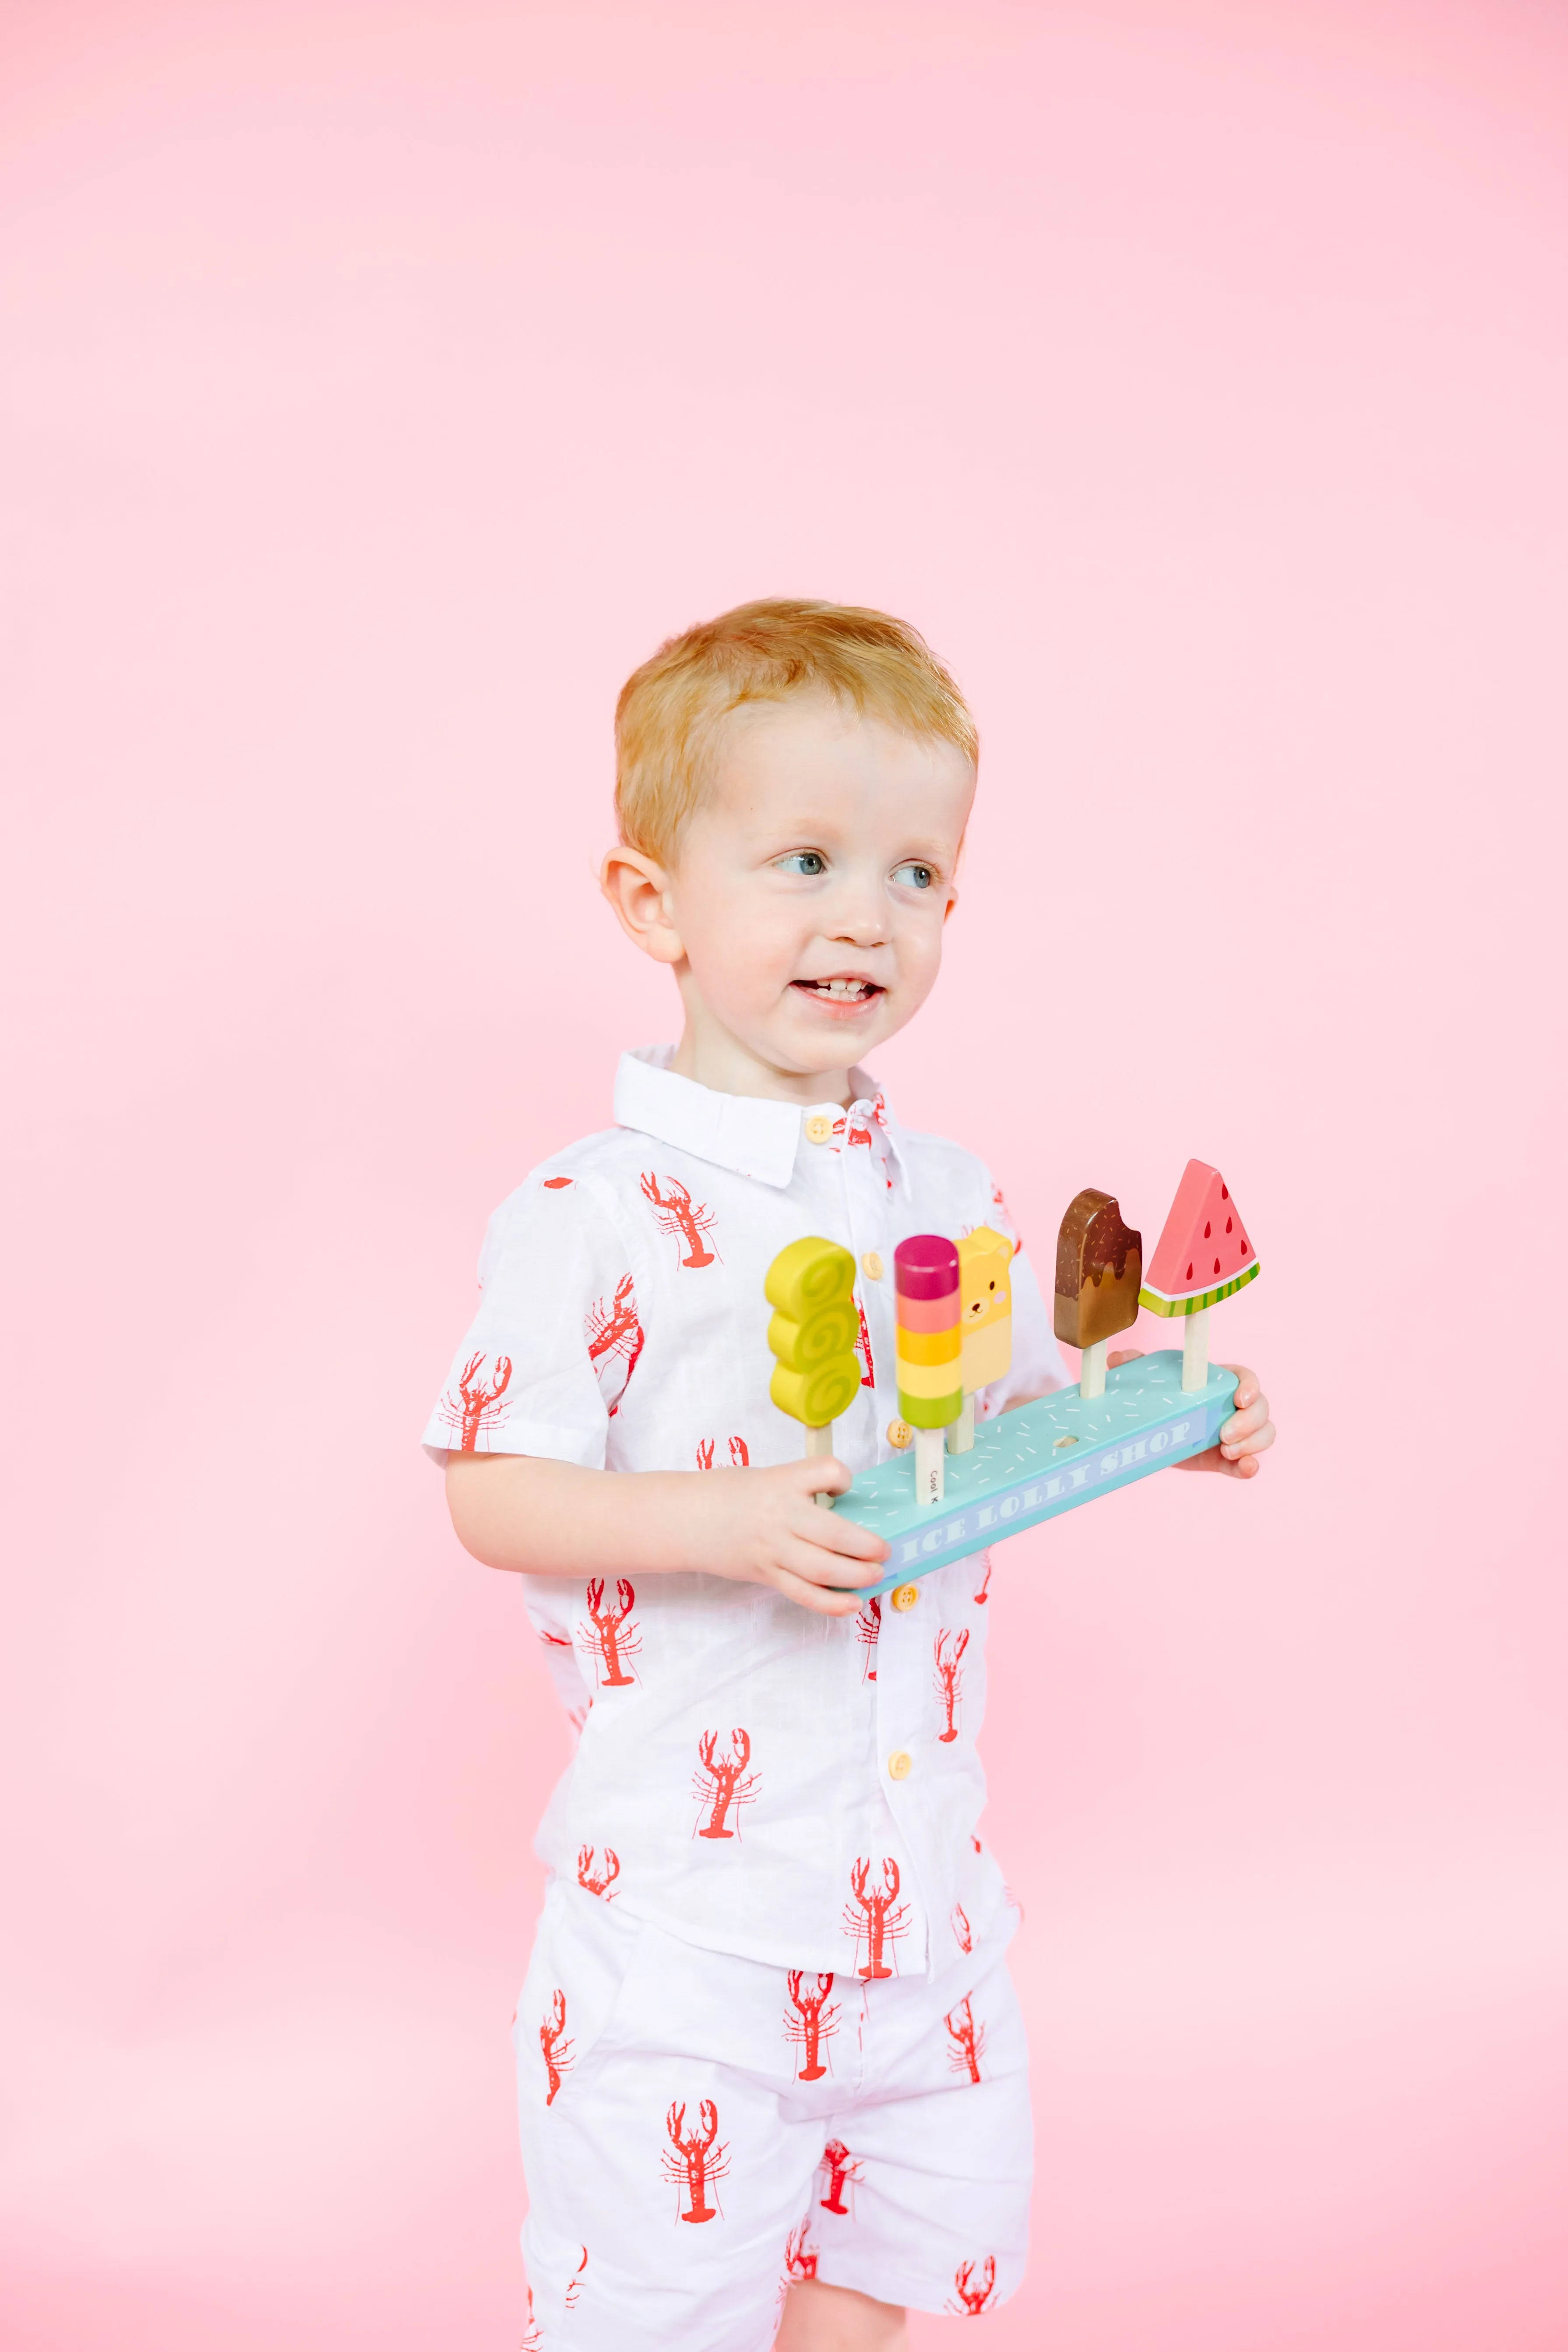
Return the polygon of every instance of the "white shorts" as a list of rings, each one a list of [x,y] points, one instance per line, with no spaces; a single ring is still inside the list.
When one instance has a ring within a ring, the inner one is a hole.
[[[935,1979],[803,1975],[689,1946],[560,1881],[549,1892],[515,2023],[521,2133],[531,2203],[522,2235],[532,2309],[525,2352],[766,2352],[792,2280],[810,2276],[923,2311],[973,2315],[996,2309],[1022,2280],[1033,2153],[1024,2027],[1005,1960],[1016,1915],[1003,1912],[994,1932]]]

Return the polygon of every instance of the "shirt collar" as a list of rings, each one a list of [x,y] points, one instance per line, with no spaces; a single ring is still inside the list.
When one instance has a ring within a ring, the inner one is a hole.
[[[845,1132],[844,1107],[834,1101],[802,1107],[777,1100],[722,1094],[677,1074],[668,1067],[675,1047],[667,1045],[623,1053],[615,1081],[613,1116],[617,1125],[641,1132],[724,1169],[782,1189],[790,1184],[805,1118],[820,1112]],[[899,1133],[873,1077],[858,1066],[849,1072],[855,1107],[870,1115],[893,1160],[900,1160]]]

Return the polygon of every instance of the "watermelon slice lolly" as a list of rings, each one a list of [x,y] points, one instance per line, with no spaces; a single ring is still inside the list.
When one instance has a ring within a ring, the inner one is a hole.
[[[1217,1169],[1191,1159],[1184,1173],[1156,1248],[1144,1271],[1139,1303],[1161,1317],[1184,1317],[1183,1388],[1188,1393],[1202,1388],[1207,1377],[1207,1323],[1209,1308],[1253,1280],[1260,1268],[1235,1202]]]

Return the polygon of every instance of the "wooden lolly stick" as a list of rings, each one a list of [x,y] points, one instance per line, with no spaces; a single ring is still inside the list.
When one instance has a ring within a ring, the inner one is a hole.
[[[914,1434],[915,1468],[915,1490],[918,1502],[923,1507],[940,1506],[945,1498],[945,1431],[942,1428],[916,1427]]]
[[[1184,1392],[1192,1392],[1205,1388],[1208,1377],[1208,1320],[1210,1309],[1205,1307],[1184,1318],[1182,1385]]]
[[[1079,1395],[1087,1401],[1103,1395],[1105,1388],[1106,1360],[1109,1339],[1100,1339],[1083,1349],[1080,1364]]]
[[[958,1419],[947,1428],[945,1434],[947,1451],[954,1454],[973,1450],[974,1440],[974,1397],[973,1391],[964,1394],[963,1408]]]
[[[819,1426],[806,1426],[805,1433],[805,1454],[806,1458],[831,1457],[834,1453],[832,1423]],[[816,1505],[828,1508],[833,1507],[834,1497],[830,1492],[819,1489],[813,1497]]]

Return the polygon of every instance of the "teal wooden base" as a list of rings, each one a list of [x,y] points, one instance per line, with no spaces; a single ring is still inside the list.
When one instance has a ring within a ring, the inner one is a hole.
[[[912,1454],[860,1475],[834,1507],[884,1538],[892,1547],[886,1577],[866,1593],[886,1591],[1029,1527],[1208,1449],[1230,1413],[1237,1376],[1213,1368],[1203,1389],[1183,1393],[1181,1350],[1161,1350],[1107,1371],[1104,1394],[1086,1403],[1075,1386],[976,1425],[973,1450],[946,1459],[944,1504],[921,1507],[915,1500]]]

